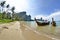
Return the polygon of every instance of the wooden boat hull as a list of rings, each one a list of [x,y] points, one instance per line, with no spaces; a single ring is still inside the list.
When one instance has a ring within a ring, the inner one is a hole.
[[[53,25],[51,26],[56,26],[56,24],[54,20],[51,24]]]
[[[35,18],[35,20],[38,26],[42,26],[49,25],[50,22],[44,23],[46,22],[40,23],[42,22],[38,22]]]
[[[37,22],[36,21],[37,25],[42,26],[49,25],[49,21],[48,23],[43,23]]]
[[[55,23],[54,18],[52,18],[52,24],[51,22],[52,26],[56,26],[56,21]]]

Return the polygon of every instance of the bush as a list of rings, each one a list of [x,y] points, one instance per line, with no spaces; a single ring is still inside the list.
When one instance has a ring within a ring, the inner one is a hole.
[[[13,21],[10,19],[0,19],[0,23],[8,23]]]

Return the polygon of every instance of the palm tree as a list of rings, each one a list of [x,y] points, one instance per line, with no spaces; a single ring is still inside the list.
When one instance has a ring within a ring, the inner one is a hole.
[[[15,20],[13,19],[14,17],[14,13],[15,7],[12,7],[11,12],[12,10],[12,20]]]
[[[2,15],[2,18],[5,19],[6,17],[6,12],[4,11]]]
[[[11,11],[14,13],[15,7],[12,7]]]
[[[0,6],[1,4],[3,14],[2,15],[2,19],[5,14],[4,13],[6,12],[3,12],[4,7],[4,5],[6,1],[5,1],[1,2]]]
[[[2,1],[4,2],[0,2],[2,3],[0,4],[2,8],[2,12],[3,11],[4,5],[6,1]]]
[[[8,8],[9,8],[9,4],[5,7]]]
[[[6,6],[7,9],[6,12],[8,12],[10,6],[9,6],[9,4]],[[7,18],[8,18],[8,15],[7,15]],[[9,14],[7,13],[7,14]]]

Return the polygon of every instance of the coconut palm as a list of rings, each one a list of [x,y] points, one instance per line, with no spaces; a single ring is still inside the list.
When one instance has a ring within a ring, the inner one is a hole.
[[[9,6],[9,4],[6,6],[7,9],[6,12],[8,12],[10,6]],[[7,15],[7,18],[8,18],[8,15]],[[7,14],[9,14],[7,13]]]
[[[12,10],[12,20],[14,17],[14,13],[15,7],[12,7],[11,12]]]
[[[0,4],[2,8],[1,9],[3,10],[1,10],[3,14],[2,15],[2,19],[4,15],[5,15],[3,11],[4,7],[6,6],[4,5],[6,1],[2,1],[4,2],[0,2],[2,3]]]
[[[5,7],[8,8],[9,8],[9,4]]]
[[[13,12],[11,13],[14,13],[15,7],[12,7],[11,11]]]
[[[2,18],[5,19],[6,17],[6,12],[4,11],[2,15]]]
[[[2,12],[3,11],[4,5],[6,1],[2,1],[4,2],[0,2],[2,3],[0,4],[2,8]]]

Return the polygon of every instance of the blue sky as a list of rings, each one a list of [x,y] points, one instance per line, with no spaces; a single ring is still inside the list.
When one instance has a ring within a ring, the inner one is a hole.
[[[28,15],[30,14],[32,16],[33,19],[34,17],[40,18],[40,17],[46,18],[46,17],[49,17],[54,14],[55,19],[58,18],[58,20],[60,20],[60,18],[59,18],[60,17],[60,0],[6,0],[7,3],[10,4],[11,6],[15,6],[16,7],[16,10],[15,10],[16,12],[20,12],[20,11],[26,11]],[[58,15],[55,15],[55,14],[58,14]],[[58,16],[59,15],[59,16]]]
[[[31,1],[28,2],[30,2],[31,12],[34,12],[31,14],[36,15],[49,15],[54,12],[58,10],[60,10],[60,0],[35,0]]]

